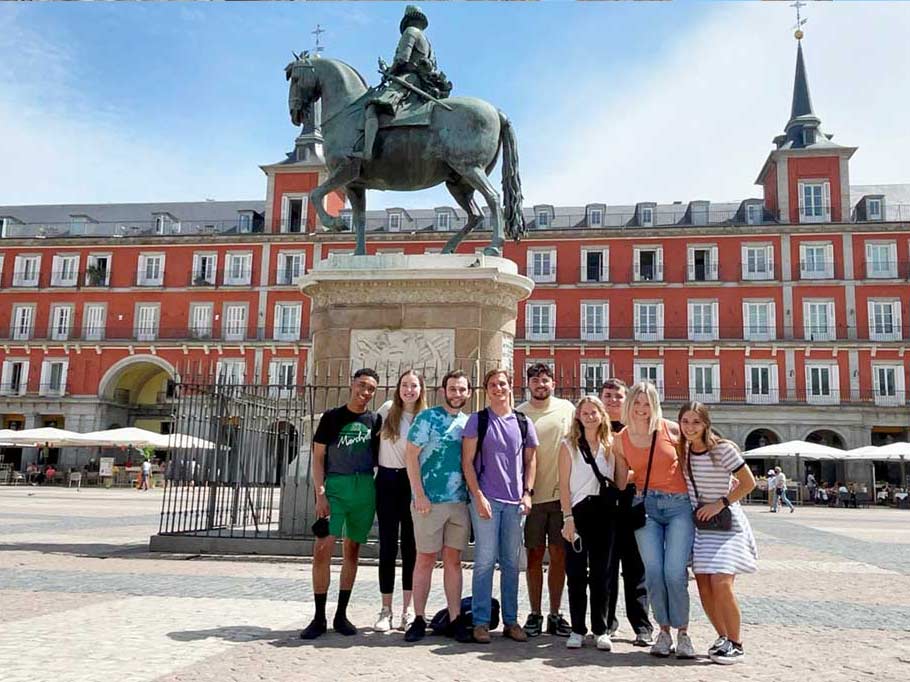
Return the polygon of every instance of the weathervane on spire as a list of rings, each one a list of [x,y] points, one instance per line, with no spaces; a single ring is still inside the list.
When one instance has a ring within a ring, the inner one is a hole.
[[[807,4],[798,0],[797,0],[790,6],[796,9],[797,21],[795,25],[794,37],[799,41],[804,37],[804,33],[801,27],[806,23],[807,19],[802,19],[800,9]]]
[[[320,53],[324,51],[324,47],[320,43],[320,39],[321,35],[327,31],[323,30],[318,22],[316,27],[311,33],[315,35],[315,44],[314,55],[318,57]]]

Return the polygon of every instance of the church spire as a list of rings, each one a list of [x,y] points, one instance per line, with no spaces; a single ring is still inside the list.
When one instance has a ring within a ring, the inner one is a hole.
[[[799,117],[808,115],[814,116],[809,89],[803,53],[800,40],[798,44],[797,57],[792,102],[790,119],[792,120]]]

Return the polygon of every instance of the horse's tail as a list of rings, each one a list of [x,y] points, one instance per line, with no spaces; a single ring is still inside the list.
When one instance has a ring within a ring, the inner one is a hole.
[[[500,134],[500,141],[503,152],[502,180],[503,194],[503,214],[505,225],[505,232],[508,237],[518,241],[527,232],[522,209],[522,195],[517,143],[514,131],[508,118],[500,110],[499,114],[501,127]]]

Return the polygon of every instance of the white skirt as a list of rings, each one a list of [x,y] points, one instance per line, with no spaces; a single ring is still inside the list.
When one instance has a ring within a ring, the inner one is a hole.
[[[751,527],[739,504],[735,504],[730,507],[733,518],[732,531],[701,530],[696,527],[693,549],[693,573],[698,574],[736,574],[753,573],[757,571],[757,547]]]

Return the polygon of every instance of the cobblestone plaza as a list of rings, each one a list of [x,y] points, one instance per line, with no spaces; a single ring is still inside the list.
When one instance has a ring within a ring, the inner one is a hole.
[[[404,644],[401,633],[377,634],[369,629],[379,608],[377,569],[372,563],[361,567],[349,614],[362,633],[351,639],[331,633],[312,644],[296,638],[313,611],[309,560],[266,557],[228,557],[149,554],[147,538],[158,530],[161,492],[20,487],[0,489],[0,681],[9,682],[329,680],[353,679],[426,680],[584,679],[603,674],[614,680],[791,680],[907,680],[910,670],[910,517],[904,511],[798,508],[797,513],[771,515],[757,505],[747,508],[760,546],[760,573],[738,579],[748,660],[733,670],[714,666],[703,656],[694,662],[656,659],[631,646],[628,626],[618,634],[612,654],[591,647],[567,652],[563,639],[543,635],[524,645],[495,637],[491,646],[463,645],[432,637],[417,645]],[[714,638],[691,582],[694,643],[703,652]],[[441,573],[438,569],[429,610],[443,606]],[[525,617],[527,601],[522,585],[519,616]],[[339,579],[334,567],[330,609]]]

